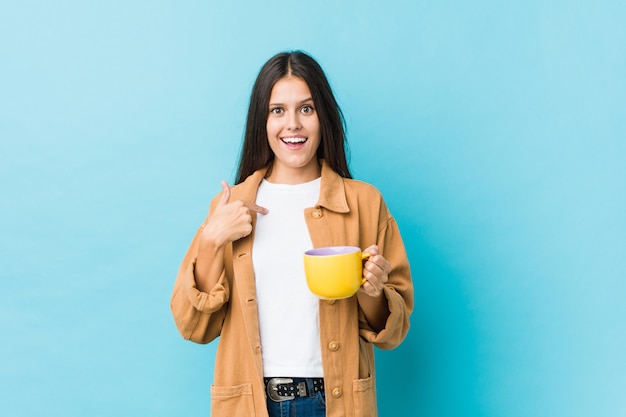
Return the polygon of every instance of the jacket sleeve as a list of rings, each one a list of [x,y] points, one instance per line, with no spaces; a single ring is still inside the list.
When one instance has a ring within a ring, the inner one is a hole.
[[[215,287],[208,293],[197,290],[194,272],[197,256],[200,228],[194,238],[187,252],[179,269],[172,295],[170,305],[174,320],[179,331],[183,338],[199,343],[208,343],[218,337],[221,331],[229,298],[230,290],[225,270],[223,271]]]
[[[388,281],[383,290],[388,303],[389,313],[385,326],[381,331],[377,332],[369,325],[363,313],[359,314],[360,328],[360,335],[367,341],[373,343],[381,349],[391,349],[396,347],[403,341],[407,334],[410,326],[409,317],[413,308],[413,287],[411,279],[410,267],[404,245],[395,219],[384,209],[382,222],[378,235],[377,243],[380,253],[389,261],[391,268]]]

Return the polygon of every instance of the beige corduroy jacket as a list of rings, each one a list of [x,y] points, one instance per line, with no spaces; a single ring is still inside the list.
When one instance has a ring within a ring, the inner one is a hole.
[[[390,262],[392,269],[383,292],[388,301],[389,315],[384,329],[378,333],[368,324],[359,308],[357,297],[334,301],[320,301],[319,305],[321,345],[326,395],[327,417],[360,417],[377,415],[373,345],[383,349],[392,349],[402,342],[409,330],[409,316],[413,307],[413,291],[408,260],[396,222],[389,212],[379,192],[372,186],[364,182],[340,177],[322,161],[321,185],[319,203],[303,212],[314,247],[346,245],[364,248],[377,243],[380,253]],[[194,267],[197,256],[199,233],[196,234],[178,272],[171,300],[171,309],[178,329],[184,338],[199,343],[207,343],[219,337],[214,373],[214,383],[211,387],[212,417],[256,416],[267,417],[266,400],[252,258],[252,235],[229,244],[225,252],[224,270],[216,286],[208,294],[197,290],[194,277]],[[267,172],[265,167],[231,189],[231,200],[255,201],[258,187]],[[219,200],[218,196],[212,201],[209,216]]]

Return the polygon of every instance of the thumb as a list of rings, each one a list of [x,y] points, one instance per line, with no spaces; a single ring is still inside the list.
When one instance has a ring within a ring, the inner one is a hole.
[[[230,188],[227,182],[223,180],[222,179],[221,184],[223,189],[222,191],[222,195],[219,202],[219,205],[225,205],[229,203],[231,192]]]
[[[379,250],[378,246],[374,244],[375,245],[370,245],[369,247],[365,249],[365,252],[367,252],[371,254],[372,255],[377,255],[379,254]]]

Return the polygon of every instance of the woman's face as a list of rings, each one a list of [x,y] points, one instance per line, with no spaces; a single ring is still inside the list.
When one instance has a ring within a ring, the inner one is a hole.
[[[293,76],[287,76],[278,80],[273,87],[270,97],[267,122],[266,126],[269,145],[275,156],[273,167],[268,179],[273,182],[284,183],[298,183],[310,181],[320,177],[320,167],[316,155],[320,142],[320,126],[318,117],[309,87],[303,79]]]

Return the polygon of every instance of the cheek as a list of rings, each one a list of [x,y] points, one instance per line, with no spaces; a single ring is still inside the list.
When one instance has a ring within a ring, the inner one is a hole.
[[[276,135],[280,130],[280,129],[277,122],[269,118],[266,124],[266,129],[268,137],[269,138],[270,138]]]
[[[309,132],[314,133],[319,136],[320,134],[320,124],[318,119],[316,117],[315,119],[311,119],[311,120],[308,127],[309,131]]]
[[[310,127],[309,132],[310,132],[314,135],[315,135],[317,141],[320,142],[321,142],[321,130],[319,124],[320,123],[313,123]]]

